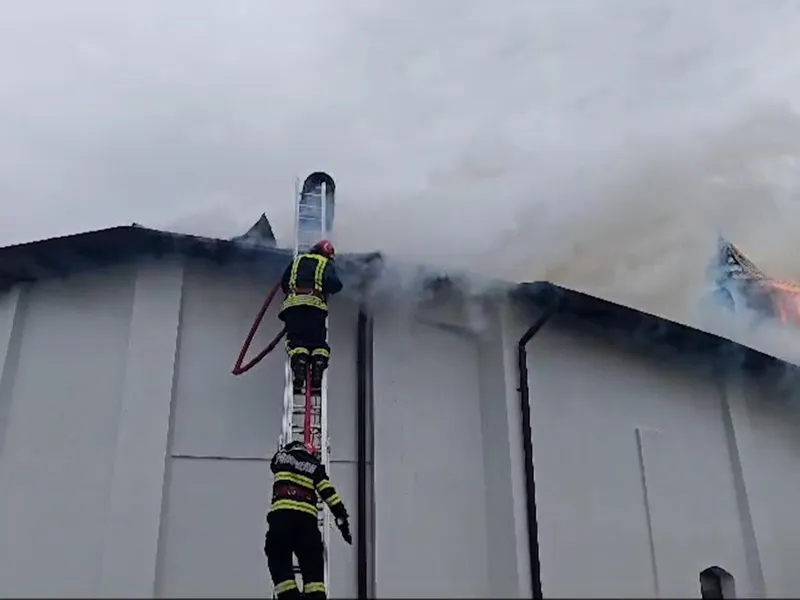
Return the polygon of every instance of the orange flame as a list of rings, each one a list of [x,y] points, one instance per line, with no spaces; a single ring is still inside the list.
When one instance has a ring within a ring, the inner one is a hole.
[[[763,287],[771,293],[769,295],[775,311],[775,315],[781,323],[786,324],[800,325],[800,287],[796,284],[788,282],[771,280],[764,282]]]

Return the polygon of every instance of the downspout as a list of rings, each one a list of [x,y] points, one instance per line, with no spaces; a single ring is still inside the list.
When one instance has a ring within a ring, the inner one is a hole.
[[[524,334],[518,342],[518,366],[520,403],[521,413],[523,450],[525,477],[527,517],[527,528],[532,594],[533,599],[542,599],[542,589],[539,542],[538,539],[538,526],[532,440],[531,415],[526,346],[554,314],[558,310],[558,306],[554,306],[543,313]]]
[[[356,386],[357,438],[357,510],[356,539],[357,565],[357,596],[360,600],[368,598],[368,558],[367,479],[367,403],[368,337],[367,333],[368,321],[366,310],[362,304],[359,309],[357,321],[356,358]]]

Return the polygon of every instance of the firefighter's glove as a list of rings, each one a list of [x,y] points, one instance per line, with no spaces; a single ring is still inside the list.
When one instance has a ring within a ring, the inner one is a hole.
[[[347,544],[352,545],[352,536],[350,530],[349,523],[348,519],[339,517],[335,519],[335,523],[341,534],[344,540]]]

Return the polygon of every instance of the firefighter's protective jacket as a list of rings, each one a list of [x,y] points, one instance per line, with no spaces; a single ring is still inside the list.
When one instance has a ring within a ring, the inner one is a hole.
[[[317,504],[317,494],[325,501],[335,517],[347,520],[348,514],[343,502],[332,484],[323,464],[311,454],[302,449],[288,451],[281,449],[271,459],[271,470],[274,474],[274,479],[270,512],[285,510],[299,511],[316,517],[318,513]]]
[[[328,297],[341,291],[343,285],[332,261],[324,256],[312,253],[299,254],[285,270],[282,277],[281,285],[285,298],[280,308],[281,312],[287,308],[295,306],[313,306],[327,311],[327,301]]]

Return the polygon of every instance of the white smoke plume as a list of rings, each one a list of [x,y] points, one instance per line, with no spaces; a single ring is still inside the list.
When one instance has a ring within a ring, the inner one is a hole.
[[[684,322],[700,322],[697,306],[705,292],[705,268],[720,230],[771,275],[800,279],[797,251],[800,72],[800,2],[785,0],[611,0],[603,1],[353,0],[338,2],[147,0],[124,4],[92,0],[9,0],[0,6],[0,124],[4,133],[0,141],[1,239],[8,243],[135,221],[145,225],[225,237],[242,233],[265,211],[283,244],[290,242],[293,179],[319,169],[331,173],[337,182],[336,240],[341,251],[383,250],[406,261],[469,269],[490,280],[550,280]]]

